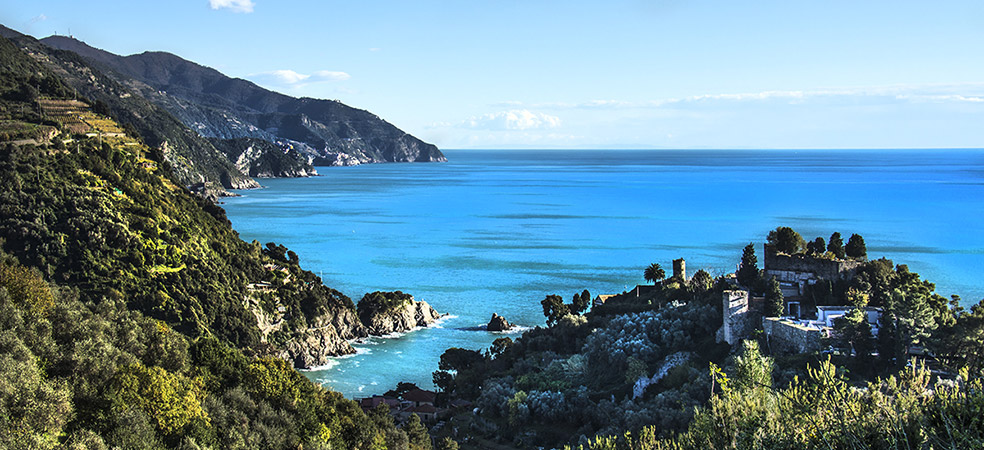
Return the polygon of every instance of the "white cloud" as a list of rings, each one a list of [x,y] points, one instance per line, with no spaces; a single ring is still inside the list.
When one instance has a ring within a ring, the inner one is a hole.
[[[255,5],[253,1],[249,0],[209,0],[209,4],[212,10],[225,9],[229,9],[234,12],[241,13],[252,13]]]
[[[560,126],[561,122],[560,118],[558,117],[525,109],[515,109],[507,111],[486,114],[481,116],[473,117],[461,123],[465,128],[499,130],[527,130],[536,129],[555,128]]]
[[[262,83],[267,83],[277,85],[301,86],[315,83],[337,81],[344,81],[352,78],[347,72],[323,70],[315,72],[312,74],[304,74],[288,69],[284,69],[250,75],[250,77]]]
[[[308,80],[314,82],[321,81],[344,81],[349,79],[352,77],[350,75],[344,72],[338,71],[318,71],[313,74]]]
[[[47,16],[45,14],[41,14],[37,16],[32,18],[28,23],[28,25],[33,25],[33,24],[47,20]]]
[[[758,102],[779,101],[791,104],[801,104],[808,101],[822,100],[835,102],[840,100],[852,102],[863,99],[902,102],[969,103],[984,103],[984,83],[965,83],[957,84],[895,85],[866,87],[805,90],[773,90],[757,92],[704,94],[685,97],[657,99],[648,101],[594,100],[572,103],[564,102],[529,104],[530,108],[559,110],[576,109],[582,110],[597,109],[648,109],[716,102]],[[505,102],[496,105],[508,104],[516,107],[524,106],[523,102]]]

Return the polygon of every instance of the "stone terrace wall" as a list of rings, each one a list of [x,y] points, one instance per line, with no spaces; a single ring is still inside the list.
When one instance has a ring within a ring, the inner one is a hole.
[[[779,254],[772,245],[764,244],[764,267],[768,274],[773,272],[777,275],[786,271],[785,277],[790,273],[812,273],[819,279],[833,280],[840,279],[850,279],[854,277],[857,269],[862,263],[854,260],[831,260],[809,256]]]
[[[762,320],[763,328],[768,339],[771,351],[778,354],[793,353],[806,353],[818,351],[821,347],[822,331],[816,328],[806,327],[792,322],[770,317]]]

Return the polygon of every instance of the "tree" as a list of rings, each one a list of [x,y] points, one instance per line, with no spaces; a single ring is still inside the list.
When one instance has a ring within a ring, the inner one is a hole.
[[[437,446],[437,450],[458,450],[459,448],[458,443],[450,437],[444,437],[439,441]]]
[[[713,279],[708,272],[702,269],[700,269],[695,272],[688,285],[689,291],[696,297],[702,295],[711,289],[713,285]]]
[[[508,337],[502,337],[494,340],[491,345],[488,351],[489,356],[494,359],[496,357],[500,355],[513,345],[513,340]]]
[[[933,334],[939,336],[934,341],[934,348],[938,355],[945,356],[949,365],[956,369],[966,368],[972,374],[979,376],[984,376],[984,300],[981,300],[968,311],[959,311],[956,316],[956,320],[954,324],[946,329]]]
[[[807,244],[807,253],[814,256],[819,256],[825,253],[826,249],[826,243],[822,237],[817,237],[815,240]]]
[[[827,251],[831,252],[836,258],[842,259],[846,257],[843,240],[839,232],[835,232],[830,236],[830,240],[827,246]]]
[[[757,266],[757,260],[753,243],[749,243],[743,250],[741,261],[736,275],[739,283],[743,286],[749,287],[753,286],[757,283],[759,276],[759,270]]]
[[[769,243],[773,245],[777,251],[791,255],[801,253],[804,249],[806,243],[800,234],[789,227],[778,227],[774,230],[769,232],[767,239]]]
[[[867,321],[867,314],[862,307],[855,307],[844,315],[834,320],[834,334],[836,339],[840,344],[853,350],[857,357],[863,360],[867,360],[873,348],[873,339],[870,326]]]
[[[845,252],[847,257],[859,259],[866,259],[867,255],[866,246],[863,237],[857,234],[852,234],[845,248]]]
[[[407,436],[410,450],[432,450],[431,440],[426,428],[421,422],[420,417],[416,414],[411,414],[410,417],[404,425],[403,429]]]
[[[563,317],[571,314],[568,305],[564,304],[562,298],[557,295],[548,295],[541,303],[543,309],[543,313],[547,320],[547,325],[551,326],[559,321]]]
[[[645,269],[644,274],[645,280],[655,283],[665,278],[665,272],[658,263],[652,263]]]
[[[758,342],[753,340],[742,340],[742,353],[736,357],[734,362],[735,372],[731,381],[734,383],[734,387],[741,390],[747,389],[768,388],[772,388],[773,359],[761,354],[759,347]]]
[[[576,314],[580,314],[587,310],[590,304],[591,300],[591,294],[586,288],[579,296],[575,294],[574,300],[572,303],[571,311]]]
[[[202,401],[205,395],[200,384],[179,374],[172,374],[159,367],[146,367],[138,363],[125,366],[118,372],[111,382],[113,409],[119,414],[130,408],[135,408],[145,413],[153,422],[161,433],[168,435],[176,432],[193,421],[208,423],[209,417],[202,407]]]
[[[784,311],[784,301],[782,292],[778,281],[774,277],[770,279],[766,293],[765,310],[765,315],[768,317],[780,317]]]

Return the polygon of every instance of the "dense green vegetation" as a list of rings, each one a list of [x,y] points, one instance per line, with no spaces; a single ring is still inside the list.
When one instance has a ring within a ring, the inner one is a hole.
[[[658,439],[658,428],[650,426],[633,433],[591,439],[580,448],[593,450],[720,449],[929,449],[937,448],[958,449],[981,448],[984,444],[984,386],[979,374],[973,378],[966,369],[953,379],[938,380],[922,365],[913,365],[895,374],[863,384],[853,383],[828,359],[806,369],[805,375],[778,389],[773,380],[774,361],[761,355],[756,345],[746,343],[740,355],[735,357],[731,377],[721,372],[715,377],[716,391],[706,406],[699,409],[687,431],[666,439]]]
[[[688,283],[671,279],[657,286],[654,296],[644,299],[615,299],[585,315],[556,295],[548,296],[542,303],[549,326],[528,331],[515,341],[507,337],[497,339],[486,353],[463,349],[449,349],[442,357],[433,379],[444,395],[472,399],[480,410],[479,416],[485,425],[481,437],[520,447],[542,446],[551,447],[577,441],[581,435],[587,437],[657,424],[662,434],[683,430],[690,421],[694,407],[703,404],[710,394],[710,379],[705,369],[709,361],[720,361],[727,353],[727,346],[714,343],[714,335],[721,322],[720,298],[722,286],[714,287],[710,276],[703,270]],[[655,373],[662,373],[647,387],[635,388],[638,381]],[[585,292],[574,297],[579,303],[591,295]]]
[[[393,311],[400,307],[410,303],[414,299],[412,295],[404,293],[400,291],[390,292],[375,291],[364,295],[357,305],[357,311],[361,320],[368,322],[370,317],[380,313]]]
[[[135,136],[106,139],[78,136],[67,146],[61,138],[71,134],[52,123],[63,135],[39,146],[0,144],[0,315],[0,448],[243,448],[405,448],[408,433],[396,427],[388,414],[366,414],[353,402],[317,386],[280,359],[265,357],[292,334],[340,311],[354,312],[356,306],[345,296],[323,285],[315,275],[300,269],[297,255],[280,245],[241,242],[221,209],[181,188],[160,154],[144,146]],[[26,84],[43,79],[35,95],[62,100],[72,95],[56,76],[1,38],[0,93],[5,111],[26,111],[20,119],[37,122],[30,103],[18,96]],[[257,313],[282,313],[285,325],[265,342],[257,324]],[[91,109],[101,123],[111,122]]]
[[[191,340],[163,323],[128,308],[124,300],[108,298],[96,303],[81,300],[78,288],[50,288],[37,271],[22,267],[7,255],[0,264],[0,445],[5,448],[53,448],[63,445],[69,448],[244,448],[379,448],[406,437],[386,415],[385,420],[366,416],[355,403],[315,385],[280,359],[245,357],[243,353],[208,335]]]

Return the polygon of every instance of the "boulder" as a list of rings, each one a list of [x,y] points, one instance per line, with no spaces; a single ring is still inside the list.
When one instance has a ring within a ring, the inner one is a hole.
[[[508,331],[516,325],[510,323],[503,317],[495,313],[494,312],[490,321],[486,327],[487,331],[495,331],[499,332],[504,331]]]

